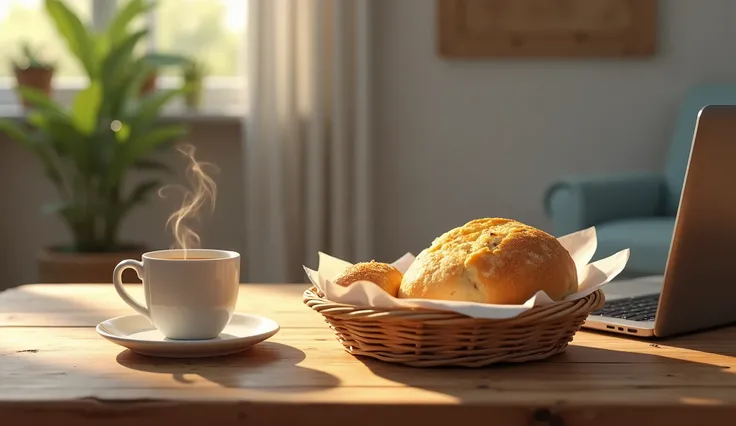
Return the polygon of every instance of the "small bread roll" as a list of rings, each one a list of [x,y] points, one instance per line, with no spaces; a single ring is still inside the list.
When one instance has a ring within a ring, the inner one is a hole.
[[[420,253],[405,274],[397,297],[477,302],[496,304],[522,304],[540,290],[544,290],[551,299],[558,301],[577,291],[578,285],[576,267],[570,254],[554,237],[538,229],[510,219],[486,218],[471,221],[442,235],[434,240],[430,247]]]
[[[389,294],[396,297],[403,278],[401,272],[389,264],[372,261],[354,264],[348,267],[335,279],[335,283],[341,286],[346,287],[358,281],[368,281],[376,284]]]

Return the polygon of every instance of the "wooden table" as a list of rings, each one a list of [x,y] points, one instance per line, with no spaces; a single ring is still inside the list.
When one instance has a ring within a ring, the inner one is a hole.
[[[417,369],[355,358],[341,349],[321,317],[302,304],[301,294],[307,285],[243,285],[238,310],[269,316],[283,327],[276,336],[244,353],[227,357],[180,361],[140,357],[97,336],[93,326],[106,318],[133,313],[116,295],[111,285],[32,285],[0,292],[0,425],[132,425],[189,424],[221,426],[238,424],[261,425],[454,425],[626,425],[640,422],[672,424],[736,424],[736,328],[727,328],[655,343],[581,331],[566,353],[541,362],[476,369]],[[134,296],[141,297],[140,288],[130,286]]]

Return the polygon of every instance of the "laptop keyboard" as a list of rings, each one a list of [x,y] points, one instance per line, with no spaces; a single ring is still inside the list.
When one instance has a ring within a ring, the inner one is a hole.
[[[591,315],[610,317],[636,321],[654,321],[659,299],[659,294],[654,294],[610,301],[605,303],[601,309],[594,311]]]

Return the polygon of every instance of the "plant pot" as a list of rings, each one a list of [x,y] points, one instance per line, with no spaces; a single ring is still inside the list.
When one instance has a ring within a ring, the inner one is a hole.
[[[186,81],[187,86],[191,87],[191,90],[186,92],[184,96],[185,105],[188,110],[199,110],[201,106],[202,96],[202,81]]]
[[[146,95],[156,90],[157,76],[158,75],[154,72],[147,77],[143,84],[141,88],[141,95]]]
[[[54,71],[52,68],[21,68],[15,67],[14,70],[16,81],[18,87],[29,87],[34,88],[43,92],[50,97],[52,89],[52,82]],[[24,107],[28,107],[31,105],[19,93],[18,95]]]
[[[131,249],[127,251],[104,253],[80,253],[64,252],[54,248],[45,248],[38,254],[39,283],[112,283],[113,270],[118,263],[125,259],[133,259],[140,260],[142,255],[146,250],[142,247]],[[123,281],[127,283],[141,283],[134,270],[126,270],[123,275]]]

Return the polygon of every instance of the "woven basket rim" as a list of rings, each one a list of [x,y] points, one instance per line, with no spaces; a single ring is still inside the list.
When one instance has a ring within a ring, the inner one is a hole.
[[[460,318],[466,318],[474,320],[484,320],[497,321],[518,319],[530,315],[538,315],[546,311],[556,311],[565,309],[569,306],[577,304],[583,309],[590,299],[595,298],[604,298],[602,289],[598,289],[590,294],[575,300],[565,301],[542,306],[535,306],[513,317],[493,319],[479,318],[472,317],[455,311],[418,307],[400,307],[378,308],[370,306],[355,305],[338,302],[334,302],[320,295],[316,286],[312,285],[303,292],[303,301],[305,304],[311,302],[319,302],[320,306],[320,310],[334,310],[359,312],[363,315],[368,316],[376,314],[391,314],[400,315],[407,319],[414,315],[445,315]]]

